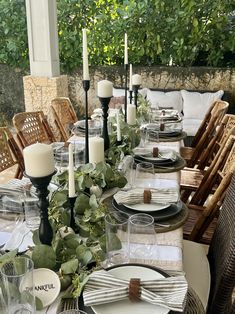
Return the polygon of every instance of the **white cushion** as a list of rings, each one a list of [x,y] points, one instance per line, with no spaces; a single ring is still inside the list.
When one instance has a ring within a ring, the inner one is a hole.
[[[206,309],[209,295],[210,285],[210,269],[208,260],[206,255],[207,253],[208,246],[194,242],[185,240],[183,242],[183,270],[184,268],[186,278],[189,284],[197,294],[200,299],[202,303],[204,308]]]
[[[202,121],[198,119],[185,119],[184,117],[183,122],[183,129],[187,134],[187,136],[195,136],[195,133],[196,135],[198,129],[200,126]]]
[[[125,89],[121,88],[117,88],[113,87],[113,97],[118,97],[125,96]],[[142,88],[137,91],[144,97],[146,97],[147,93],[147,88]],[[129,89],[128,91],[128,98],[129,96]]]
[[[204,117],[211,105],[215,100],[221,99],[224,93],[223,89],[218,91],[219,92],[210,92],[204,93],[194,92],[190,92],[185,90],[181,90],[181,92],[183,100],[183,106],[184,118],[199,119],[203,120]]]
[[[159,109],[159,107],[166,108],[172,108],[177,110],[180,112],[182,111],[183,107],[182,97],[180,91],[173,91],[169,92],[157,91],[149,90],[148,88],[147,93],[147,100],[149,100],[151,104],[151,107],[154,108]]]

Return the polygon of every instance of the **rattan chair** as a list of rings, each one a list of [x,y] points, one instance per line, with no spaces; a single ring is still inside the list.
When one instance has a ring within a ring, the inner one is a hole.
[[[182,147],[180,152],[182,157],[187,161],[187,167],[193,167],[197,165],[203,153],[207,148],[209,144],[215,137],[216,129],[220,124],[222,120],[228,109],[229,105],[228,103],[224,101],[218,100],[213,103],[210,108],[201,124],[201,125],[196,134],[192,143],[192,147]]]
[[[59,97],[54,99],[51,101],[51,107],[54,118],[54,122],[60,133],[61,139],[62,141],[66,142],[71,135],[71,127],[78,119],[74,109],[69,98],[63,97]]]
[[[21,179],[23,175],[24,167],[24,162],[23,158],[22,153],[14,138],[12,134],[7,127],[0,127],[0,172],[1,172],[14,166],[17,165],[17,168],[14,177],[17,178]]]
[[[209,314],[230,314],[234,313],[234,302],[232,305],[232,295],[235,285],[235,238],[234,234],[235,228],[234,202],[235,196],[235,173],[233,175],[225,197],[220,214],[215,232],[209,247],[208,258],[206,260],[206,254],[202,245],[191,241],[184,241],[183,254],[184,269],[186,273],[186,277],[190,286],[203,298],[205,291],[199,290],[206,285],[205,279],[210,278],[209,300],[208,298],[206,313]],[[208,273],[208,265],[209,267],[209,276]]]
[[[16,130],[18,140],[23,148],[29,145],[33,144],[37,142],[44,143],[48,144],[56,141],[55,137],[51,129],[45,116],[42,111],[37,111],[33,112],[25,112],[17,113],[13,118],[13,124]]]

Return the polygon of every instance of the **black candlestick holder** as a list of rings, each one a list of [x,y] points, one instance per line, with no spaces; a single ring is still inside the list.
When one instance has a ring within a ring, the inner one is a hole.
[[[134,96],[134,103],[136,107],[137,108],[138,103],[137,105],[138,99],[138,92],[140,85],[133,85],[132,88],[133,86]]]
[[[132,104],[133,95],[133,91],[131,90],[129,90],[129,91],[130,104]]]
[[[124,65],[125,71],[125,98],[124,103],[125,115],[124,117],[126,123],[127,121],[127,84],[128,68],[128,64],[126,64]]]
[[[53,230],[50,223],[48,219],[48,210],[49,202],[47,197],[49,193],[48,188],[49,182],[50,184],[51,179],[56,172],[55,170],[53,173],[47,176],[41,177],[32,177],[24,173],[25,177],[29,178],[32,184],[36,189],[36,193],[39,199],[38,204],[40,211],[40,219],[41,217],[39,228],[39,238],[42,244],[51,245],[51,244],[53,237]]]
[[[73,197],[69,197],[70,213],[70,226],[74,231],[76,228],[74,213],[74,206],[77,196]]]
[[[101,105],[103,112],[103,129],[102,136],[104,140],[104,150],[106,150],[108,149],[110,144],[108,132],[108,127],[107,123],[108,115],[109,104],[111,97],[99,97],[100,103],[101,101]]]
[[[90,80],[83,80],[83,88],[85,92],[85,162],[88,163],[89,163],[89,137],[88,120],[88,91],[90,87]]]

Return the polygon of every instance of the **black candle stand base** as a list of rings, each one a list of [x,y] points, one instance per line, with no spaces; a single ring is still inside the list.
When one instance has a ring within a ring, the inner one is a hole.
[[[41,177],[32,177],[24,173],[25,177],[29,178],[32,184],[36,189],[36,193],[39,199],[38,204],[40,211],[40,217],[41,219],[39,229],[39,237],[40,241],[42,244],[51,245],[51,244],[53,237],[53,230],[50,223],[48,219],[48,210],[49,202],[47,197],[49,193],[48,188],[49,182],[50,184],[51,179],[56,172],[55,170],[53,173],[47,176]]]
[[[83,88],[85,92],[85,162],[88,163],[89,161],[89,138],[88,121],[88,91],[90,87],[90,80],[84,80],[82,81],[83,85]]]
[[[76,230],[76,226],[74,214],[74,206],[77,196],[73,197],[69,197],[70,213],[70,226],[75,232]]]
[[[99,97],[99,98],[103,112],[103,129],[102,136],[104,140],[104,150],[110,149],[109,148],[110,144],[108,132],[108,127],[107,123],[108,115],[109,104],[111,97]]]
[[[129,93],[130,104],[132,104],[133,94],[132,96],[133,92],[134,91],[130,90]]]
[[[132,88],[133,86],[134,96],[134,103],[137,109],[138,103],[138,92],[140,85],[133,85]]]

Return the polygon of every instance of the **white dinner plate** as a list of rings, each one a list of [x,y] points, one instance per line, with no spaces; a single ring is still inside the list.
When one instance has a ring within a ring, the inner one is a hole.
[[[169,203],[163,204],[148,204],[143,203],[139,204],[136,204],[132,205],[126,204],[122,204],[129,208],[136,211],[145,212],[152,212],[162,210],[169,207],[170,205]]]
[[[136,302],[136,303],[129,301],[129,299],[124,300],[100,305],[92,306],[93,311],[97,314],[130,314],[165,314],[170,313],[168,309],[155,305],[142,301]],[[156,270],[142,266],[126,265],[118,267],[108,270],[111,274],[118,278],[126,280],[130,280],[132,278],[139,278],[142,280],[156,280],[165,277]]]

